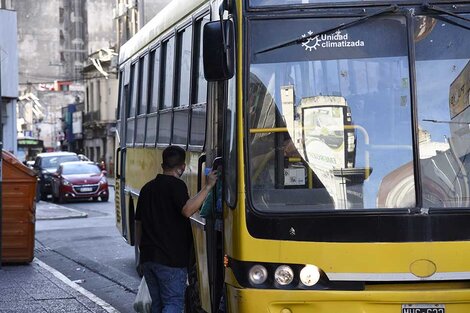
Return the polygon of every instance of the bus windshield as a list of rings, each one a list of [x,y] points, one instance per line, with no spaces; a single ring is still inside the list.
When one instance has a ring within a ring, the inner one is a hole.
[[[250,3],[250,7],[257,7],[280,6],[299,5],[312,4],[316,4],[327,3],[338,2],[336,3],[347,2],[344,0],[332,0],[334,1],[328,0],[287,0],[289,1],[283,0],[250,0],[249,3]],[[356,2],[364,2],[364,0],[354,0],[355,3]],[[375,1],[373,0],[369,0],[366,2],[373,2]],[[378,2],[378,0],[374,0],[377,2]],[[347,1],[349,2],[353,2],[353,1]]]
[[[250,43],[252,49],[247,101],[248,111],[251,200],[255,208],[262,211],[281,212],[298,212],[385,208],[405,209],[417,206],[414,163],[411,82],[407,37],[407,25],[403,16],[397,15],[372,19],[344,30],[311,38],[310,35],[351,20],[335,18],[326,20],[314,19],[252,20]],[[467,204],[465,189],[469,189],[467,179],[456,179],[457,174],[433,175],[440,169],[450,173],[466,174],[460,160],[467,152],[447,153],[447,163],[441,160],[442,165],[433,165],[438,160],[429,158],[439,150],[444,151],[450,143],[427,141],[431,130],[441,136],[453,137],[449,130],[446,134],[441,129],[455,124],[442,124],[423,120],[441,120],[443,110],[449,115],[449,88],[469,59],[457,60],[450,51],[453,45],[448,46],[449,58],[443,61],[442,43],[437,46],[437,39],[447,38],[451,42],[468,41],[468,31],[461,27],[450,25],[433,38],[421,39],[439,30],[429,29],[426,35],[420,34],[425,17],[416,17],[417,75],[419,130],[421,169],[424,173],[422,206],[435,207],[430,201],[436,187],[448,198],[447,206],[458,207]],[[307,37],[303,43],[256,54],[298,35]],[[438,84],[432,79],[442,76],[440,71],[449,72]],[[452,187],[443,181],[447,179],[454,180]],[[458,32],[466,32],[467,40]],[[465,186],[457,191],[454,185]],[[466,105],[458,104],[460,110]],[[435,205],[443,207],[442,201]]]
[[[470,186],[469,182],[470,166],[470,107],[470,31],[456,23],[449,23],[457,20],[439,19],[423,16],[418,16],[415,23],[417,28],[415,32],[416,58],[417,99],[419,136],[419,159],[423,202],[423,206],[429,208],[465,208],[470,206]],[[394,183],[390,180],[385,183]],[[464,15],[468,19],[470,15]]]

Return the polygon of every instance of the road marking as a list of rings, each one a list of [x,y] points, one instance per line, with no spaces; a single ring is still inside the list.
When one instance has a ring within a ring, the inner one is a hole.
[[[44,269],[48,271],[57,278],[67,285],[80,293],[101,307],[107,312],[112,313],[120,313],[116,309],[106,302],[87,290],[75,283],[69,279],[64,275],[55,269],[34,257],[33,262]]]

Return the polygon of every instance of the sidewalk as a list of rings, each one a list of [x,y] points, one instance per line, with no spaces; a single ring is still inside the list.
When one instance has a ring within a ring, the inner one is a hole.
[[[89,215],[86,213],[49,202],[45,201],[41,201],[36,204],[36,220],[50,220],[59,219],[80,218],[84,218]]]
[[[64,313],[84,313],[88,312],[99,313],[119,313],[116,309],[87,290],[75,283],[59,272],[36,258],[30,264],[12,265],[2,264],[0,271],[0,313],[53,313],[57,312]],[[87,213],[83,212],[45,201],[36,202],[36,220],[47,220],[77,218],[87,218]]]
[[[88,312],[99,313],[119,313],[116,309],[70,280],[62,274],[35,258],[31,264],[23,265],[2,265],[0,272],[0,313],[46,313],[50,312],[73,313],[84,313]]]

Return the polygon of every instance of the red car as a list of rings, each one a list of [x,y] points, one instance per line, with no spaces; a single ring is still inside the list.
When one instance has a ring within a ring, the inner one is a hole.
[[[63,203],[64,201],[72,199],[85,199],[93,198],[96,202],[100,197],[101,201],[108,201],[109,195],[108,182],[106,176],[106,171],[102,171],[96,163],[90,162],[77,161],[75,162],[70,162],[62,163],[54,174],[52,181],[52,197],[55,202]]]

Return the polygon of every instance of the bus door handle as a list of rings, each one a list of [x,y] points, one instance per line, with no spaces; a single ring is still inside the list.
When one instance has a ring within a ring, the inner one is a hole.
[[[221,166],[223,165],[223,161],[222,157],[216,157],[213,161],[212,170],[216,170]]]
[[[117,152],[116,154],[115,171],[116,175],[115,173],[117,179],[124,178],[123,176],[122,178],[122,169],[124,168],[124,164],[121,163],[125,161],[123,157],[122,157],[126,149],[126,147],[123,148],[119,147],[118,147],[116,151]]]
[[[203,176],[202,166],[206,161],[206,155],[204,154],[200,156],[198,160],[198,167],[197,189],[198,193],[201,189],[202,187],[202,174]]]
[[[116,178],[119,179],[120,177],[120,155],[121,147],[118,147],[116,151],[116,157],[115,166],[115,170],[114,168]]]

